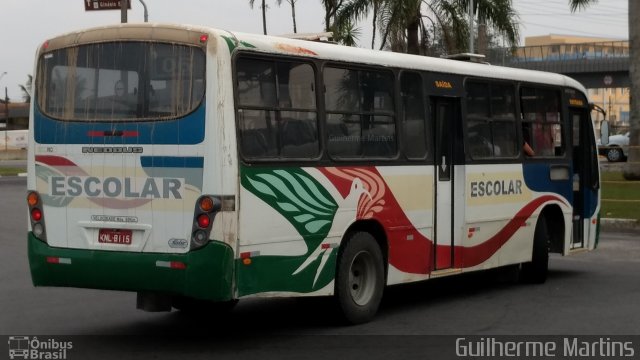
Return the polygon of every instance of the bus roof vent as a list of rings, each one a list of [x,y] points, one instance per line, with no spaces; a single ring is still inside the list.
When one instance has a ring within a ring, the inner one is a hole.
[[[332,42],[333,38],[333,32],[322,32],[318,33],[299,33],[279,35],[281,37],[295,39],[311,41],[320,42]]]
[[[488,62],[484,60],[486,57],[485,55],[470,53],[457,53],[459,54],[443,55],[442,58],[453,60],[469,62],[484,64],[490,65],[489,64]]]

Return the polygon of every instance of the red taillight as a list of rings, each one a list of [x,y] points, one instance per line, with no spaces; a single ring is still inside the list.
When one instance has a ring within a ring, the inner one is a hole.
[[[209,227],[210,223],[210,219],[208,215],[206,214],[202,214],[197,217],[197,222],[199,227],[205,229]]]
[[[42,46],[42,47],[44,50],[48,49],[49,45],[49,41],[48,40],[44,42]]]
[[[37,208],[33,208],[31,211],[31,217],[33,221],[37,222],[41,220],[42,218],[42,212],[41,210]]]
[[[46,242],[46,235],[44,223],[44,214],[42,209],[43,205],[42,201],[37,191],[30,191],[27,196],[27,201],[29,208],[29,214],[31,226],[32,231],[36,238]]]
[[[206,43],[208,40],[208,35],[206,34],[202,34],[199,39],[201,43]]]

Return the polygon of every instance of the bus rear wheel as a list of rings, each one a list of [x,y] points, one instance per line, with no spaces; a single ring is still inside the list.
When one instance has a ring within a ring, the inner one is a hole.
[[[550,237],[548,231],[547,223],[545,217],[540,217],[535,228],[533,250],[531,262],[523,264],[521,269],[520,278],[523,283],[535,283],[540,284],[546,282],[548,271],[549,251]]]
[[[382,252],[374,237],[370,234],[365,232],[357,232],[349,236],[338,258],[338,265],[335,283],[335,297],[342,315],[348,323],[357,324],[368,322],[375,316],[382,298],[384,287],[384,269]]]

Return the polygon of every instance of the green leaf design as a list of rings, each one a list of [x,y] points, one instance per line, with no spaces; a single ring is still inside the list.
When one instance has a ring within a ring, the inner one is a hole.
[[[317,248],[326,237],[333,221],[338,205],[317,180],[301,169],[297,168],[286,169],[254,168],[244,168],[242,173],[241,182],[245,188],[276,210],[292,224],[303,238],[308,248],[307,256]]]
[[[255,48],[255,46],[249,43],[242,41],[240,41],[235,38],[234,38],[227,36],[222,35],[221,37],[224,39],[227,44],[231,53],[238,46],[240,46],[248,48]]]

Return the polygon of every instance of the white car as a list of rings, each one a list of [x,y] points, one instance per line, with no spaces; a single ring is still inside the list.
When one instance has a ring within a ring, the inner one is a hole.
[[[613,135],[609,136],[609,143],[605,146],[598,144],[598,151],[600,155],[606,156],[607,160],[611,162],[615,162],[622,161],[626,160],[628,153],[630,131],[624,134]]]

